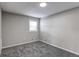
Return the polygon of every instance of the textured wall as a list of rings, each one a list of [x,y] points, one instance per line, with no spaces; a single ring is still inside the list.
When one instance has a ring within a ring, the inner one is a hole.
[[[38,35],[38,31],[36,32],[29,32],[29,20],[33,20],[37,22],[39,22],[39,19],[31,17],[19,15],[9,13],[3,12],[2,17],[2,44],[3,48],[11,46],[20,45],[18,44],[23,44],[35,41],[38,41],[39,39]]]
[[[75,9],[63,12],[62,12],[58,14],[52,15],[48,17],[44,18],[42,18],[40,23],[40,27],[41,31],[40,29],[41,35],[40,33],[41,36],[40,37],[42,41],[48,43],[52,45],[55,45],[62,48],[67,49],[71,51],[76,52],[79,54],[79,8],[75,8]]]
[[[1,55],[2,43],[2,36],[1,27],[1,23],[2,19],[1,8],[0,11],[0,53]]]

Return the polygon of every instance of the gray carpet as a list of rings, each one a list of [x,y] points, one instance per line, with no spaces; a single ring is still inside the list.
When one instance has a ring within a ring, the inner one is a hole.
[[[17,46],[8,48],[2,50],[2,55],[0,56],[5,57],[79,57],[76,55],[71,53],[60,49],[47,44],[39,41],[35,42],[30,43]]]

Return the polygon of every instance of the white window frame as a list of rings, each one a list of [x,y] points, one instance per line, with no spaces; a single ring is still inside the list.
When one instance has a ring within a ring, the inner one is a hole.
[[[38,26],[37,21],[31,20],[29,22],[29,31],[32,32],[37,32],[38,28]]]

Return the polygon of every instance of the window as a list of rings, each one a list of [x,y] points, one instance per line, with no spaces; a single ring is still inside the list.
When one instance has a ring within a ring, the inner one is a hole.
[[[33,31],[37,31],[37,21],[30,20],[29,23],[29,28],[30,32]]]

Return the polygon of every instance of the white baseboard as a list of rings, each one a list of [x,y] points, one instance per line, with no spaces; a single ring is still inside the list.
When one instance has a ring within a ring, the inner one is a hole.
[[[38,41],[39,40],[35,40],[33,41],[25,42],[17,44],[15,44],[3,47],[1,48],[3,49],[16,46],[29,43]]]
[[[62,49],[69,52],[74,54],[79,55],[79,53],[73,51],[62,47],[55,45],[49,43],[44,41],[41,41],[47,44],[51,45],[60,49]]]

